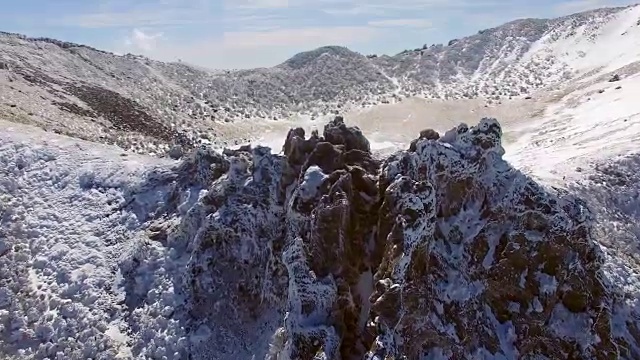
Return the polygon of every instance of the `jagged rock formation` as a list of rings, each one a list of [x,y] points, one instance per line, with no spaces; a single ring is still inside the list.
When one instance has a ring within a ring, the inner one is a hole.
[[[241,358],[252,354],[269,359],[372,359],[462,358],[634,359],[639,339],[618,334],[634,334],[633,321],[627,323],[628,330],[613,329],[613,319],[623,312],[613,305],[613,293],[625,292],[602,279],[605,260],[593,235],[591,214],[580,201],[566,194],[543,188],[502,160],[501,127],[494,119],[484,119],[475,127],[461,125],[442,135],[424,130],[408,150],[397,153],[382,162],[372,156],[368,142],[357,128],[347,127],[339,116],[325,126],[323,134],[313,133],[306,139],[303,129],[290,130],[281,156],[263,147],[246,147],[219,154],[203,147],[191,155],[170,175],[163,176],[162,184],[172,183],[167,199],[151,221],[153,237],[184,256],[186,268],[180,287],[186,303],[173,313],[193,333],[189,351],[194,358]]]
[[[281,353],[275,358],[310,359],[320,353],[327,358],[347,358],[359,355],[363,348],[361,337],[363,330],[363,320],[367,310],[366,296],[358,286],[364,273],[371,273],[374,265],[371,261],[370,243],[374,233],[377,204],[377,193],[376,180],[378,162],[372,158],[368,142],[358,129],[349,129],[339,117],[325,127],[322,139],[313,134],[309,140],[304,140],[304,133],[297,130],[290,132],[285,148],[289,163],[293,165],[301,164],[296,186],[289,198],[285,220],[286,228],[283,260],[288,269],[289,283],[288,303],[289,311],[284,321],[283,335],[286,339]]]
[[[445,134],[440,140],[420,140],[415,150],[392,157],[383,165],[381,187],[386,197],[380,212],[379,243],[385,247],[385,255],[376,275],[376,290],[372,297],[372,315],[380,332],[371,353],[371,359],[405,356],[412,358],[436,354],[445,358],[486,358],[496,356],[515,358],[543,356],[551,359],[584,358],[602,359],[617,358],[619,349],[611,335],[609,307],[612,302],[602,281],[601,267],[604,260],[592,236],[585,208],[579,203],[546,191],[502,161],[501,131],[497,121],[484,120],[474,129],[463,125]]]

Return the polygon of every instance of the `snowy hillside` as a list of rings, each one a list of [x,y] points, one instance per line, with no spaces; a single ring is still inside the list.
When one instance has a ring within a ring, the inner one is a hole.
[[[250,70],[209,72],[179,63],[163,63],[132,55],[118,56],[84,46],[48,39],[32,39],[12,34],[0,34],[0,116],[10,121],[36,125],[47,130],[99,142],[119,145],[127,150],[163,155],[175,144],[188,149],[201,143],[225,146],[248,141],[246,126],[259,120],[281,120],[300,115],[317,118],[382,103],[394,103],[411,96],[443,99],[478,98],[490,104],[533,95],[536,90],[559,86],[586,76],[611,72],[637,61],[640,51],[640,6],[622,8],[602,9],[551,20],[519,20],[443,45],[434,45],[394,56],[366,57],[339,46],[329,46],[298,54],[276,67]]]
[[[403,53],[394,57],[383,57],[378,60],[388,75],[401,79],[400,84],[412,95],[447,98],[474,98],[480,96],[495,100],[525,96],[537,89],[563,83],[592,71],[611,71],[638,60],[640,53],[640,6],[633,7],[601,9],[550,20],[531,19],[517,20],[495,28],[483,30],[475,35],[451,42],[448,46],[436,45]]]
[[[119,56],[76,44],[0,33],[0,358],[9,360],[160,359],[334,360],[435,359],[640,359],[640,102],[640,6],[592,11],[551,20],[519,20],[461,39],[392,56],[368,57],[334,45],[300,53],[274,68],[211,72],[178,63],[163,63],[132,55]]]

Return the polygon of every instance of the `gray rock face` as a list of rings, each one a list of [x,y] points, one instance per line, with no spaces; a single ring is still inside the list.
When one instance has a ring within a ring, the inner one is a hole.
[[[168,155],[173,159],[177,160],[181,158],[184,154],[182,147],[178,145],[175,145],[169,150]]]
[[[381,162],[373,157],[359,129],[346,126],[340,117],[327,124],[322,135],[314,132],[308,139],[302,129],[291,129],[285,142],[284,155],[273,155],[267,147],[243,148],[219,154],[203,148],[190,155],[163,183],[172,183],[164,209],[156,214],[156,229],[165,229],[165,243],[187,259],[180,287],[186,302],[173,316],[195,334],[204,331],[217,341],[193,342],[188,350],[194,358],[240,358],[253,355],[265,359],[514,358],[585,359],[633,359],[640,339],[633,337],[636,322],[625,322],[626,332],[612,326],[614,317],[638,315],[615,300],[623,290],[604,280],[605,259],[592,234],[592,213],[576,198],[541,187],[502,160],[501,127],[495,119],[484,119],[476,126],[461,125],[442,135],[424,130],[408,151],[400,151]]]

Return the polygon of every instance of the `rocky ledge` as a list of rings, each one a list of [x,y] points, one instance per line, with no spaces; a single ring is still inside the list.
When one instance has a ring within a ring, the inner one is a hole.
[[[218,340],[192,342],[187,353],[234,359],[240,346],[253,346],[255,358],[278,359],[597,359],[640,358],[637,322],[627,321],[625,331],[612,328],[613,290],[603,277],[604,258],[592,233],[592,217],[582,202],[569,194],[541,187],[502,159],[501,126],[495,119],[482,119],[476,127],[461,125],[442,135],[425,129],[409,148],[383,160],[375,159],[363,134],[338,117],[325,126],[323,134],[314,132],[307,138],[303,129],[292,129],[287,136],[282,155],[272,154],[268,147],[248,147],[217,153],[201,147],[171,173],[148,178],[169,186],[168,196],[151,220],[150,236],[188,258],[180,286],[185,299],[183,307],[173,312],[187,328]],[[255,332],[268,332],[273,336],[259,337]]]

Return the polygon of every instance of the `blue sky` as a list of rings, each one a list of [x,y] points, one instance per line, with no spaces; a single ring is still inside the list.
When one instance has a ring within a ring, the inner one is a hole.
[[[511,0],[222,0],[17,0],[4,3],[0,15],[0,30],[21,33],[31,36],[43,36],[85,44],[112,52],[142,54],[159,60],[174,61],[178,59],[209,68],[243,68],[276,65],[297,52],[325,45],[344,45],[363,53],[394,54],[406,48],[415,48],[423,44],[442,43],[518,18],[529,17],[554,17],[584,10],[607,6],[625,5],[639,1],[613,0]]]

